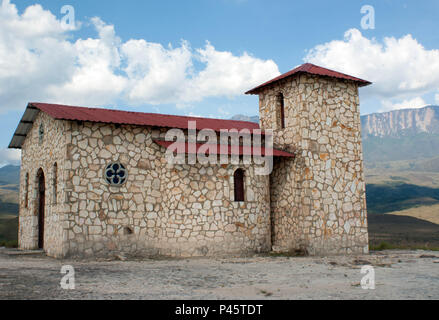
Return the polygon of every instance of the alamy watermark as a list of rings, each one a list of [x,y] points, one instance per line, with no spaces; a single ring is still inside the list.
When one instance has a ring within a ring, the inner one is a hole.
[[[375,29],[375,10],[373,6],[369,5],[363,5],[360,11],[363,16],[361,20],[361,28],[365,30],[370,29]]]
[[[246,165],[255,164],[255,175],[268,175],[272,172],[273,166],[273,135],[272,130],[263,131],[259,129],[223,129],[219,130],[219,142],[218,139],[218,132],[212,129],[204,129],[197,131],[197,121],[188,121],[188,125],[187,136],[183,130],[176,128],[168,130],[165,137],[165,141],[169,143],[167,146],[166,157],[168,164],[188,164],[192,165],[196,163],[217,165],[215,164],[230,164],[237,165],[242,164]]]
[[[361,270],[361,274],[365,274],[365,275],[361,280],[360,284],[361,284],[362,289],[367,290],[374,290],[375,288],[375,271],[373,267],[374,266],[367,265],[365,266],[363,266]]]
[[[65,5],[61,7],[60,13],[64,15],[61,19],[61,25],[63,29],[70,30],[75,30],[76,28],[75,15],[75,10],[73,6],[71,5]]]
[[[62,289],[67,290],[74,290],[75,288],[75,271],[73,266],[69,265],[63,265],[61,269],[60,273],[65,275],[61,278],[60,285]]]

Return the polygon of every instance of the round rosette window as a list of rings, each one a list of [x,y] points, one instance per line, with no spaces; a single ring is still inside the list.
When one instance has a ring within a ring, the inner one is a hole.
[[[108,183],[115,186],[121,185],[125,183],[127,179],[128,174],[126,168],[120,163],[111,163],[106,167],[105,172],[105,178]]]

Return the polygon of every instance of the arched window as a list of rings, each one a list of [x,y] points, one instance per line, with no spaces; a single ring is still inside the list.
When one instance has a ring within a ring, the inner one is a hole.
[[[29,173],[26,173],[25,177],[25,181],[24,200],[25,208],[28,208],[29,194]]]
[[[39,135],[39,144],[42,144],[44,137],[44,128],[43,124],[40,124],[38,133]]]
[[[282,93],[279,93],[277,97],[277,108],[276,112],[277,114],[278,128],[283,129],[285,128],[285,101],[284,97]]]
[[[242,169],[237,169],[234,174],[234,201],[238,202],[245,201],[244,196],[244,170]]]
[[[57,163],[55,163],[53,167],[53,179],[52,183],[53,199],[53,204],[56,204],[57,202],[57,185],[58,181],[57,180],[58,174],[58,170]]]

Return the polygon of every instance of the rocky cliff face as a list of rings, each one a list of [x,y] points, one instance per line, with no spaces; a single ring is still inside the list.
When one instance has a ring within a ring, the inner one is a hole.
[[[389,136],[394,137],[410,135],[422,133],[439,134],[439,106],[429,106],[419,109],[405,109],[382,113],[378,113],[367,115],[361,117],[362,123],[363,136],[366,139],[371,136],[378,137],[382,137]]]
[[[416,109],[406,109],[390,111],[391,112],[369,114],[361,117],[362,127],[362,132],[365,139],[371,136],[376,137],[397,137],[424,133],[439,134],[439,106],[427,106],[427,107]],[[241,115],[236,115],[230,119],[234,120],[249,121],[258,123],[259,119],[257,115],[252,117]]]

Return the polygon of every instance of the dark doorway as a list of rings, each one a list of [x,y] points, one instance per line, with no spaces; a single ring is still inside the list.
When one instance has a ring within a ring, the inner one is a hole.
[[[288,179],[284,177],[285,169],[288,165],[289,161],[295,161],[293,160],[289,160],[289,158],[275,157],[273,159],[273,169],[269,179],[270,183],[270,220],[271,242],[272,246],[278,245],[278,237],[281,227],[282,229],[280,217],[283,210],[280,206],[280,201],[282,201],[282,196],[288,188],[290,188]],[[291,206],[293,204],[288,204]]]
[[[43,250],[44,246],[44,229],[45,207],[45,180],[44,173],[42,169],[41,168],[38,172],[37,176],[38,186],[38,248]]]

